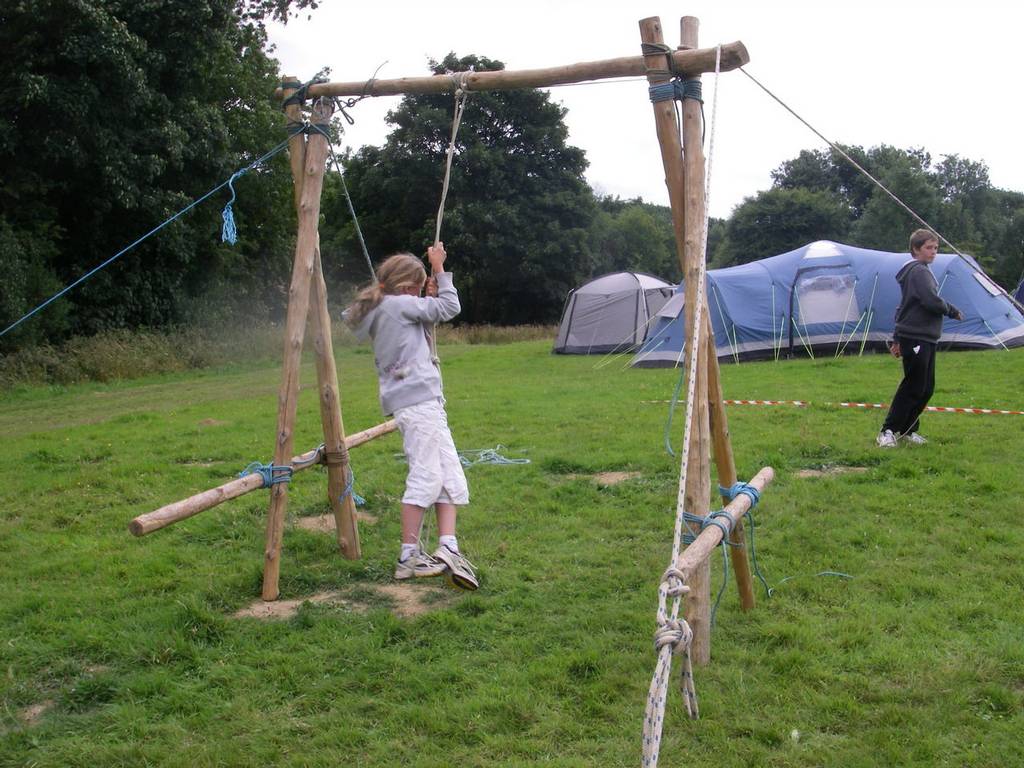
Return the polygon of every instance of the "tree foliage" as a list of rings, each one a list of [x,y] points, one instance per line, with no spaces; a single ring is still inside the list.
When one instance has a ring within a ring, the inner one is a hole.
[[[746,199],[726,222],[726,235],[714,251],[714,263],[719,266],[741,263],[794,248],[816,239],[844,239],[857,246],[896,251],[906,250],[908,234],[921,225],[916,218],[834,150],[803,150],[798,156],[781,164],[772,174],[773,188]],[[986,164],[950,153],[937,162],[922,148],[901,149],[883,145],[866,149],[848,146],[843,149],[864,169],[962,251],[971,254],[1003,284],[1013,286],[1024,268],[1024,224],[1024,194],[992,188]]]
[[[310,0],[197,0],[187,3],[164,0],[18,0],[0,8],[0,114],[0,178],[0,265],[14,265],[16,278],[0,287],[0,309],[12,320],[62,284],[66,284],[114,254],[281,140],[281,119],[270,97],[277,81],[276,63],[267,55],[264,18],[286,19],[291,7],[316,7]],[[267,290],[237,279],[255,269],[271,275],[287,274],[288,205],[287,167],[283,160],[239,180],[236,211],[244,238],[233,251],[217,245],[220,222],[218,206],[201,207],[151,238],[68,296],[65,305],[2,340],[7,344],[66,331],[85,333],[108,327],[164,324],[186,320],[195,295],[229,282],[238,288],[223,295]]]
[[[568,145],[563,108],[537,89],[470,93],[459,130],[441,236],[450,255],[450,268],[457,273],[463,304],[462,319],[469,322],[516,323],[555,320],[565,296],[586,266],[589,225],[594,215],[594,198],[582,175],[587,164],[582,151]],[[454,98],[447,95],[407,95],[386,119],[394,127],[383,147],[364,147],[347,160],[346,180],[374,261],[401,249],[420,254],[433,240],[447,149],[452,127]],[[344,200],[325,198],[324,254],[351,266],[356,282],[365,281],[365,266],[351,234]],[[453,71],[502,69],[503,63],[478,56],[458,57],[452,53],[430,66],[437,77]]]

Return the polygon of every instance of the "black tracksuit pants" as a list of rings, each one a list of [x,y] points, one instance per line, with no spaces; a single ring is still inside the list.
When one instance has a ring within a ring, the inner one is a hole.
[[[935,384],[935,362],[937,343],[901,338],[899,340],[904,376],[894,396],[881,431],[890,430],[897,434],[906,434],[919,431],[919,418],[927,405],[933,393]]]

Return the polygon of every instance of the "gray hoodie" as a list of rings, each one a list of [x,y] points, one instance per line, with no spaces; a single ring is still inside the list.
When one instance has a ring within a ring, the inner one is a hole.
[[[437,274],[438,298],[418,297],[406,295],[385,295],[380,304],[369,311],[354,333],[361,340],[372,339],[379,380],[380,401],[384,414],[392,414],[398,409],[442,397],[441,376],[437,363],[432,357],[427,335],[433,324],[449,320],[457,316],[461,309],[451,272]]]
[[[901,286],[902,296],[901,301],[896,313],[895,337],[936,343],[941,335],[944,315],[953,318],[959,314],[959,310],[939,296],[937,281],[929,266],[923,262],[913,259],[902,266],[895,277]]]

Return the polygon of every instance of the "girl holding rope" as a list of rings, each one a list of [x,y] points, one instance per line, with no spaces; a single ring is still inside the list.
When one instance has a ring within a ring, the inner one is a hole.
[[[438,361],[431,352],[430,335],[433,324],[453,319],[461,308],[451,273],[443,271],[447,253],[439,241],[426,252],[434,275],[429,282],[421,261],[407,252],[387,257],[376,269],[376,282],[360,291],[344,315],[346,322],[360,340],[372,339],[379,380],[380,401],[384,414],[393,414],[401,433],[408,471],[401,509],[402,542],[395,579],[436,576],[447,571],[450,582],[457,587],[474,591],[479,585],[471,563],[460,552],[455,531],[458,506],[469,504],[466,478],[447,423]],[[426,508],[435,506],[440,542],[433,555],[422,551],[419,536]],[[420,296],[426,284],[428,296]]]

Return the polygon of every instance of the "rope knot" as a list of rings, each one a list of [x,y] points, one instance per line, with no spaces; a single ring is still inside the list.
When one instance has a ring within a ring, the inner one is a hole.
[[[667,569],[662,578],[662,583],[665,587],[666,595],[670,597],[675,597],[684,595],[689,593],[690,589],[684,582],[684,574],[678,569],[673,566]]]
[[[293,473],[293,468],[290,466],[278,466],[271,463],[266,464],[256,461],[251,463],[239,473],[239,477],[244,477],[253,474],[259,474],[263,482],[261,487],[268,487],[282,483],[290,483]]]
[[[654,645],[657,652],[666,646],[671,646],[673,655],[680,655],[688,652],[693,636],[692,630],[685,619],[674,619],[665,622],[659,626],[655,633]]]
[[[753,486],[745,482],[737,482],[726,488],[720,485],[719,490],[720,495],[727,497],[730,501],[735,499],[739,495],[746,495],[751,501],[751,509],[757,506],[760,499],[760,492]]]

